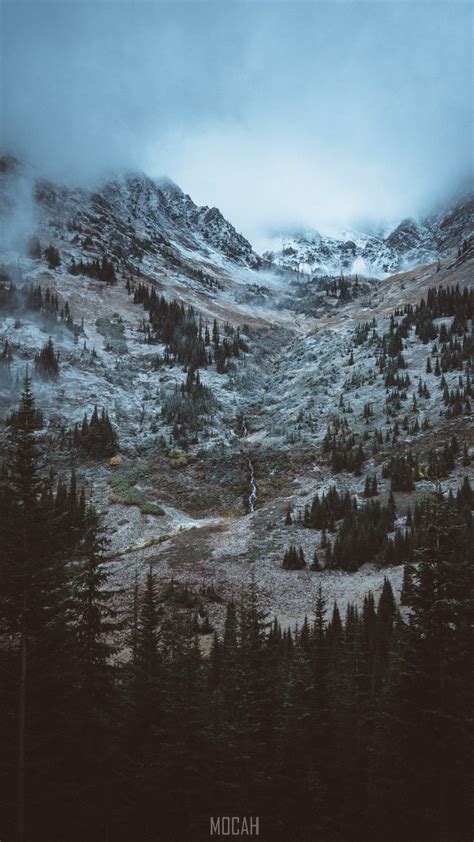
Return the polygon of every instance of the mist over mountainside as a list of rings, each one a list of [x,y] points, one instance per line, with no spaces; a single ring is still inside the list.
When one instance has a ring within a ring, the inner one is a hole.
[[[117,579],[129,582],[137,564],[142,573],[151,561],[160,579],[211,583],[223,597],[238,593],[255,562],[266,607],[286,621],[301,621],[311,606],[321,576],[330,596],[356,600],[370,587],[377,591],[388,574],[396,591],[401,586],[402,556],[386,567],[395,535],[404,533],[407,509],[440,484],[455,491],[469,467],[472,335],[473,199],[418,224],[406,219],[387,238],[346,234],[341,240],[310,235],[292,238],[279,254],[259,256],[216,208],[199,207],[170,180],[154,181],[142,174],[125,174],[90,189],[74,189],[34,178],[15,158],[3,158],[0,168],[1,256],[0,335],[3,351],[0,386],[0,406],[6,440],[26,367],[43,417],[37,436],[48,446],[55,472],[66,478],[72,465],[90,489],[106,524]],[[378,500],[385,501],[393,488],[398,518],[381,545],[367,553],[362,565],[356,547],[335,561],[331,555],[338,542],[306,522],[315,495],[347,490],[363,504],[367,480],[376,481]],[[116,436],[117,447],[81,445],[81,429],[91,423],[95,409],[105,413],[104,434]],[[283,554],[290,544],[300,545],[306,558],[321,557],[320,573],[282,568]],[[394,485],[390,465],[401,452],[413,481]],[[205,605],[213,626],[223,621],[221,602]],[[455,436],[457,449],[446,466],[442,452]],[[440,285],[457,293],[438,300],[436,290]]]
[[[462,238],[472,236],[474,232],[474,196],[461,197],[457,202],[447,202],[445,209],[418,221],[408,218],[403,220],[387,235],[373,235],[354,230],[342,231],[331,236],[309,231],[297,232],[281,237],[275,237],[275,244],[269,243],[266,256],[279,265],[288,266],[296,270],[317,274],[336,274],[340,272],[356,272],[373,277],[385,277],[397,270],[403,270],[432,261],[457,245]]]
[[[91,251],[98,247],[107,250],[111,257],[129,262],[152,258],[158,261],[158,265],[180,266],[180,253],[198,252],[204,258],[217,251],[223,256],[243,265],[256,266],[260,263],[248,241],[225,220],[217,208],[199,207],[169,179],[154,181],[143,174],[128,173],[117,179],[99,184],[95,190],[73,189],[36,178],[17,160],[11,157],[2,159],[4,218],[12,210],[16,212],[19,230],[26,239],[37,231],[60,236],[67,228],[72,247],[80,242],[76,232],[83,227],[94,240],[86,246]],[[25,194],[30,189],[30,203],[25,202]],[[22,212],[24,217],[22,231]]]
[[[235,263],[254,268],[276,264],[281,268],[313,275],[332,275],[346,272],[375,277],[385,277],[398,269],[406,269],[434,260],[474,232],[474,196],[465,196],[419,222],[412,219],[404,219],[386,236],[345,229],[328,236],[309,229],[274,237],[274,247],[266,250],[262,259],[244,236],[238,233],[217,208],[199,207],[172,180],[165,178],[154,180],[142,173],[128,173],[97,184],[95,189],[71,188],[35,177],[30,169],[11,155],[1,158],[4,245],[8,247],[9,225],[17,221],[16,236],[25,241],[37,229],[59,233],[66,225],[70,230],[82,224],[92,226],[96,245],[117,259],[130,261],[152,258],[160,265],[183,267],[193,251],[203,259],[216,258],[216,253]],[[77,245],[78,236],[72,238],[72,245]],[[86,247],[93,252],[94,241]]]

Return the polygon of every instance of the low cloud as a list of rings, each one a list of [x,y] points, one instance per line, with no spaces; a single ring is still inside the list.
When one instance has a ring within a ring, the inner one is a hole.
[[[42,174],[73,183],[91,183],[117,169],[143,169],[155,176],[169,175],[198,202],[218,206],[238,228],[255,241],[269,231],[297,225],[325,228],[344,225],[368,225],[426,212],[440,198],[468,181],[472,168],[472,54],[468,3],[330,3],[96,2],[8,2],[2,4],[2,146],[30,161]]]

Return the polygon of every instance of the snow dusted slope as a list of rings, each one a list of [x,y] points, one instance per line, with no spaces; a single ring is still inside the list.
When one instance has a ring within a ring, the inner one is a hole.
[[[73,190],[58,187],[48,182],[37,182],[35,190],[35,198],[40,210],[47,216],[49,224],[76,229],[90,227],[94,245],[99,240],[111,256],[139,261],[146,256],[173,264],[186,252],[197,250],[205,257],[212,257],[214,250],[238,265],[258,266],[258,258],[248,241],[227,222],[216,208],[199,207],[171,181],[156,182],[142,174],[129,174],[121,178],[105,183],[95,191]]]
[[[412,448],[426,464],[430,448],[439,448],[456,433],[460,446],[455,468],[443,481],[443,490],[457,490],[466,470],[461,461],[463,445],[471,446],[468,414],[447,417],[439,377],[427,371],[427,359],[436,360],[432,342],[424,344],[412,328],[403,343],[410,386],[397,418],[400,429],[398,444],[392,441],[394,419],[387,419],[385,377],[378,364],[381,349],[370,344],[374,323],[381,338],[389,329],[392,311],[405,304],[416,304],[435,285],[468,287],[473,278],[474,242],[456,256],[469,225],[469,206],[432,224],[432,236],[453,244],[453,252],[418,269],[378,281],[361,279],[345,298],[318,282],[260,261],[248,242],[215,209],[199,208],[172,181],[157,182],[136,173],[112,180],[93,191],[34,181],[12,160],[0,166],[0,211],[3,237],[0,241],[0,289],[33,285],[58,296],[60,312],[68,301],[74,329],[62,319],[51,319],[46,310],[0,308],[0,355],[7,340],[11,353],[0,379],[0,450],[8,433],[3,421],[17,405],[26,365],[32,374],[35,399],[44,412],[45,425],[38,433],[56,473],[68,479],[72,459],[63,435],[97,404],[106,409],[120,441],[118,460],[77,458],[78,481],[86,483],[102,516],[116,578],[126,583],[152,563],[159,580],[214,584],[221,600],[238,593],[254,569],[267,611],[287,622],[301,622],[311,612],[319,582],[342,607],[348,598],[359,603],[369,588],[379,594],[385,574],[399,590],[402,568],[365,565],[354,574],[325,568],[321,573],[282,570],[282,557],[290,542],[302,546],[308,561],[321,546],[321,532],[286,523],[288,507],[297,515],[312,498],[334,484],[363,500],[365,474],[377,475],[381,501],[386,501],[390,485],[382,467],[399,448]],[[246,344],[221,374],[214,363],[200,369],[201,382],[212,392],[212,406],[195,434],[183,445],[162,408],[187,380],[183,365],[164,360],[165,345],[146,339],[147,313],[129,292],[140,283],[195,307],[205,329],[216,319],[223,338],[227,326],[240,327]],[[297,245],[306,260],[309,249],[319,256],[321,271],[341,271],[330,261],[366,257],[382,270],[404,249],[417,248],[424,235],[407,224],[398,234],[398,249],[375,237],[317,239]],[[341,413],[367,454],[362,475],[332,472],[322,448],[325,434]],[[100,259],[106,253],[113,260],[118,282],[109,286],[96,277],[69,273],[70,261]],[[49,381],[35,371],[34,358],[51,335],[59,356],[60,376]],[[401,526],[408,505],[437,486],[434,479],[422,478],[413,493],[396,493]],[[27,255],[26,244],[30,235],[38,235],[42,249],[52,242],[61,254],[61,265],[51,268],[43,254]],[[211,621],[218,626],[223,620],[223,601],[208,604]],[[450,369],[444,375],[450,391],[458,389],[460,370]],[[367,340],[356,342],[357,324],[369,323]],[[371,449],[376,429],[383,431],[383,443],[377,453]],[[429,420],[429,431],[412,428],[416,418]],[[429,396],[418,394],[421,381],[428,386]]]
[[[468,239],[474,235],[474,197],[468,195],[422,221],[406,218],[385,238],[350,230],[336,232],[330,235],[323,235],[316,231],[307,230],[282,237],[276,237],[266,253],[276,264],[314,275],[328,275],[357,273],[370,277],[382,278],[398,270],[405,270],[433,261],[450,250],[459,247],[464,239]]]
[[[392,249],[397,252],[401,264],[408,267],[435,260],[438,253],[437,243],[434,235],[428,227],[411,219],[404,219],[397,227],[387,238],[385,242]]]
[[[301,271],[315,275],[337,275],[341,273],[359,273],[369,277],[383,277],[396,270],[399,265],[399,254],[381,239],[377,237],[358,232],[350,231],[341,232],[333,236],[327,236],[314,231],[305,231],[277,239],[271,249],[274,253],[272,258],[276,264],[290,267],[296,271]]]
[[[443,253],[459,246],[461,240],[470,240],[474,235],[474,198],[473,194],[467,194],[461,200],[452,202],[448,208],[429,217],[425,222],[432,234],[439,250]]]
[[[84,260],[107,254],[118,266],[144,272],[147,268],[180,270],[191,276],[208,261],[210,268],[226,265],[257,268],[261,262],[248,241],[225,219],[217,208],[199,207],[170,180],[154,181],[141,173],[130,173],[99,185],[96,189],[71,188],[34,178],[22,164],[10,157],[0,158],[0,217],[3,224],[11,228],[13,219],[17,228],[14,246],[21,248],[20,240],[23,236],[23,248],[31,235],[38,235],[42,245],[52,241],[68,258],[82,251]],[[11,245],[12,237],[5,238]]]
[[[405,219],[399,225],[385,240],[386,244],[400,255],[401,261],[404,267],[415,266],[435,259],[453,249],[457,250],[464,240],[469,240],[474,234],[474,196],[467,196],[456,202],[451,202],[449,206],[419,222],[412,219]]]

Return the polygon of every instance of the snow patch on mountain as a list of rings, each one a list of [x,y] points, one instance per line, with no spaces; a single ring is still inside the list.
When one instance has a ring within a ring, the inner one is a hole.
[[[356,231],[346,230],[330,235],[324,235],[316,231],[306,230],[289,236],[277,237],[273,242],[273,247],[263,255],[278,265],[288,267],[295,271],[315,275],[331,275],[359,273],[369,277],[375,276],[382,277],[394,272],[399,267],[399,257],[396,251],[386,244],[381,238]]]
[[[422,220],[404,219],[386,237],[380,232],[370,234],[352,230],[328,231],[324,233],[307,229],[276,236],[267,241],[264,257],[280,267],[289,268],[296,272],[314,275],[358,274],[382,279],[398,270],[406,270],[434,261],[452,249],[458,249],[464,240],[468,240],[474,236],[474,197],[468,194],[451,202],[441,210]]]

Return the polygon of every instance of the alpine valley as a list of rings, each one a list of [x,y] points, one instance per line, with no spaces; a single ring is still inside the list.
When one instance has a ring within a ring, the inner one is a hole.
[[[474,251],[474,198],[466,194],[423,221],[405,220],[385,237],[351,231],[333,237],[306,231],[286,234],[262,257],[216,208],[199,207],[171,180],[154,181],[141,173],[125,173],[92,189],[74,189],[34,177],[25,164],[7,156],[0,165],[1,262],[0,287],[0,409],[2,450],[8,450],[26,372],[37,405],[35,438],[47,456],[52,482],[75,483],[95,502],[107,540],[107,554],[115,583],[128,587],[151,567],[162,586],[172,580],[185,609],[194,617],[204,650],[224,623],[225,603],[254,577],[268,618],[277,616],[282,626],[301,624],[312,611],[320,584],[331,602],[360,604],[368,590],[379,596],[386,576],[398,598],[404,564],[414,550],[417,510],[434,491],[456,495],[472,472],[472,323]]]

